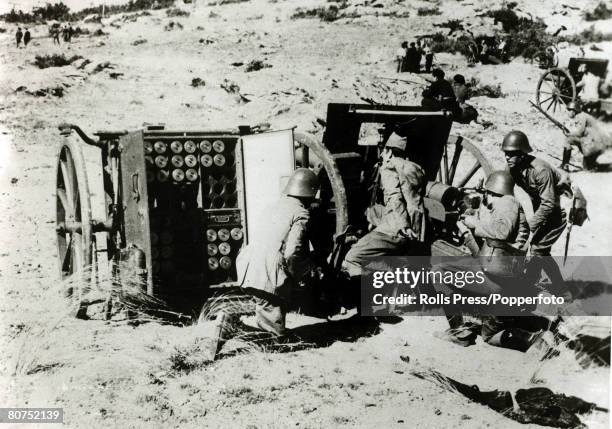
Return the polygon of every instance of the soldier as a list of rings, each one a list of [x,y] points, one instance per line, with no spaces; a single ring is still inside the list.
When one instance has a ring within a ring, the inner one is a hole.
[[[597,119],[585,112],[581,111],[577,103],[571,101],[567,106],[572,123],[568,126],[569,131],[565,133],[566,137],[561,166],[562,169],[567,169],[570,158],[573,145],[578,147],[583,156],[583,167],[587,170],[596,170],[598,166],[596,160],[604,151],[612,146],[612,137],[605,132]]]
[[[397,70],[398,74],[400,72],[405,72],[406,70],[406,50],[408,46],[408,43],[409,42],[405,41],[401,43],[401,47],[396,51]]]
[[[424,51],[425,61],[425,69],[426,73],[430,73],[431,72],[431,68],[433,64],[434,56],[433,50],[431,48],[429,43],[427,41],[424,46],[423,53]]]
[[[558,240],[567,225],[565,212],[560,204],[560,196],[564,191],[564,187],[569,185],[566,178],[546,162],[531,155],[532,150],[527,137],[523,132],[514,130],[508,133],[503,140],[502,147],[510,173],[518,186],[525,190],[532,202],[534,213],[532,218],[528,220],[531,235],[530,242],[530,253],[534,257],[527,268],[529,279],[538,276],[542,269],[546,272],[552,284],[559,288],[564,288],[564,282],[557,263],[550,257],[553,244]]]
[[[59,26],[57,27],[53,27],[51,30],[51,34],[53,38],[53,42],[55,46],[56,42],[59,46],[60,44],[60,28]]]
[[[456,111],[458,107],[454,91],[452,86],[449,82],[445,80],[445,74],[443,70],[437,68],[432,71],[432,75],[435,79],[424,92],[422,104],[424,107],[438,109],[445,109],[454,112]]]
[[[292,287],[304,280],[315,267],[309,251],[308,224],[310,217],[308,209],[315,199],[319,184],[317,176],[311,171],[305,168],[298,168],[289,180],[279,201],[267,210],[258,227],[265,231],[262,241],[251,243],[241,251],[237,261],[238,278],[243,280],[242,287],[256,289],[256,314],[257,324],[261,329],[281,335],[286,332],[285,323],[289,293]]]
[[[380,219],[372,219],[376,224],[375,228],[359,240],[348,252],[342,265],[344,270],[351,276],[359,276],[362,272],[362,268],[368,261],[368,257],[399,255],[405,254],[410,244],[421,237],[424,208],[423,203],[426,182],[424,170],[415,163],[405,159],[406,138],[393,133],[388,139],[382,154],[382,164],[380,168],[380,181],[384,196],[384,211]]]
[[[416,47],[415,42],[411,42],[409,47],[406,52],[406,56],[407,70],[409,72],[415,73],[417,69],[416,61],[417,61],[418,52]]]
[[[22,31],[20,27],[19,26],[15,35],[16,39],[16,44],[17,48],[19,48],[23,35]]]
[[[488,176],[485,183],[485,193],[482,205],[475,214],[463,215],[457,225],[467,246],[479,250],[475,256],[486,257],[488,261],[486,268],[486,283],[477,285],[467,285],[461,290],[465,293],[476,295],[499,293],[512,289],[512,283],[522,273],[520,262],[524,260],[529,229],[522,207],[514,195],[514,178],[506,171],[495,171]],[[463,322],[460,308],[449,306],[443,306],[451,328],[437,336],[463,346],[468,346],[475,343],[477,332],[474,327]],[[500,333],[506,329],[514,329],[511,319],[492,316],[486,316],[483,325],[482,335],[485,340],[494,345],[516,348],[506,340],[502,343]],[[471,266],[453,266],[447,265],[442,268],[446,271],[458,270],[463,272]],[[436,285],[436,290],[448,294],[451,289],[448,285]],[[478,249],[473,236],[483,239],[483,245]],[[520,337],[524,340],[531,338],[529,333]],[[518,256],[519,260],[515,261],[509,256]],[[514,342],[518,336],[518,330],[513,338]],[[480,259],[473,262],[480,264]]]
[[[376,227],[351,247],[342,264],[342,270],[350,279],[348,283],[352,293],[359,281],[363,268],[372,257],[405,255],[411,252],[418,253],[419,245],[422,240],[424,216],[423,198],[426,184],[425,173],[419,165],[406,159],[405,156],[407,140],[393,132],[388,139],[382,154],[382,164],[380,168],[380,182],[384,197],[384,208],[380,217],[368,212],[368,220]],[[357,308],[349,312],[330,317],[330,321],[349,317],[358,312]]]
[[[27,29],[25,29],[24,37],[23,42],[24,40],[24,46],[28,47],[27,46],[31,38],[31,35],[29,30]]]

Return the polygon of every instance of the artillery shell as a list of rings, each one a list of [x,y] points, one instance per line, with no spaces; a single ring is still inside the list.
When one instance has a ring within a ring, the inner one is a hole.
[[[200,142],[200,148],[201,152],[205,153],[209,153],[212,149],[212,145],[209,140],[204,140]]]
[[[172,247],[168,246],[164,246],[161,250],[161,255],[163,259],[167,259],[171,257],[173,255],[173,251]]]
[[[166,170],[159,170],[156,176],[158,181],[161,182],[165,182],[168,180],[169,176],[169,172]]]
[[[225,157],[222,155],[218,154],[214,156],[213,160],[215,165],[219,166],[223,166],[225,163]]]
[[[215,256],[219,251],[219,249],[215,244],[209,243],[207,246],[207,252],[209,256]]]
[[[226,242],[222,242],[221,244],[220,242],[218,249],[220,254],[221,253],[223,255],[228,255],[231,251],[231,246],[230,244]]]
[[[173,240],[173,235],[171,232],[167,231],[163,231],[160,235],[160,240],[163,245],[167,245],[171,243]]]
[[[165,168],[167,165],[168,161],[168,157],[160,155],[155,158],[155,163],[157,167],[161,168]]]
[[[171,151],[177,154],[181,152],[182,152],[183,146],[180,141],[172,141],[170,145]]]
[[[233,228],[230,232],[231,237],[235,240],[239,240],[242,239],[243,235],[243,232],[241,228]]]
[[[175,181],[180,182],[184,180],[185,175],[182,169],[174,169],[172,172],[172,176]]]
[[[144,141],[144,150],[145,154],[151,154],[153,151],[153,146],[151,142],[149,141]]]
[[[209,242],[213,242],[216,241],[217,237],[217,233],[215,230],[211,229],[207,229],[206,233],[207,239]]]
[[[184,149],[186,152],[191,154],[195,152],[197,147],[193,141],[192,141],[189,140],[184,143]]]
[[[173,155],[171,159],[171,162],[174,167],[179,168],[183,166],[184,162],[184,160],[182,156],[178,155]]]
[[[202,166],[207,167],[208,167],[212,166],[213,162],[213,160],[211,156],[209,155],[203,155],[201,158],[201,162]]]
[[[220,140],[215,140],[212,145],[213,149],[218,153],[219,153],[223,152],[225,148],[225,144]]]
[[[165,152],[166,152],[167,146],[163,141],[158,141],[154,143],[154,148],[157,153],[161,154]]]
[[[197,159],[197,157],[193,155],[187,155],[184,160],[185,164],[189,167],[192,168],[196,166],[198,162]]]
[[[188,169],[185,173],[186,176],[188,181],[192,182],[197,180],[198,178],[198,174],[196,170],[192,169]]]
[[[226,241],[230,238],[230,234],[228,230],[228,229],[223,228],[218,231],[218,236],[221,241]]]
[[[231,258],[230,258],[227,256],[223,256],[220,260],[220,264],[222,268],[227,270],[228,269],[231,267],[232,263]]]
[[[219,266],[219,261],[214,257],[210,257],[212,258],[208,258],[208,266],[211,271],[212,271],[216,270]]]

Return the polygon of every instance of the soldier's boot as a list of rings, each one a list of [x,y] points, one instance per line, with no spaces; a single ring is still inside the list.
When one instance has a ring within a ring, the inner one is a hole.
[[[474,325],[465,323],[461,314],[457,310],[456,308],[448,308],[451,306],[444,306],[445,314],[450,327],[446,330],[441,332],[435,332],[434,337],[466,347],[474,345],[478,334]]]
[[[568,170],[569,163],[571,156],[571,148],[564,148],[563,150],[562,161],[560,167],[560,168],[564,170]]]

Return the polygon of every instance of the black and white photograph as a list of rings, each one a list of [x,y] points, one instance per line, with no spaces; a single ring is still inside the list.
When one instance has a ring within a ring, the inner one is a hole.
[[[0,2],[0,428],[366,428],[609,428],[611,391],[612,258],[612,2],[605,0],[7,0]]]

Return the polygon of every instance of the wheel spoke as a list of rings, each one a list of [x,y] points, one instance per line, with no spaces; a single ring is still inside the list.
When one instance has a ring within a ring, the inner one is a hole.
[[[62,264],[62,272],[68,274],[72,273],[73,264],[72,260],[73,260],[72,256],[73,250],[73,237],[70,233],[70,239],[67,244],[63,255],[60,255],[60,259]]]
[[[471,179],[481,166],[479,161],[477,160],[475,163],[465,176],[457,183],[457,187],[462,187]]]
[[[455,150],[453,154],[453,157],[451,162],[451,166],[449,170],[448,177],[448,182],[447,184],[451,185],[453,182],[460,156],[462,152],[463,148],[459,141],[455,146]]]
[[[57,191],[57,196],[65,213],[68,213],[73,214],[73,208],[72,208],[68,199],[66,195],[66,191],[64,189],[58,188]]]
[[[555,101],[554,97],[548,105],[546,109],[547,111],[550,110],[550,109],[552,105]]]
[[[545,99],[540,102],[540,106],[554,97],[554,95],[551,95],[551,96]]]
[[[74,214],[74,206],[72,203],[74,194],[74,190],[73,183],[70,176],[65,160],[60,160],[60,166],[65,189],[66,189],[67,199],[70,203],[69,207],[71,208],[71,213]]]
[[[73,193],[72,198],[73,203],[73,207],[75,207],[75,216],[79,216],[79,208],[80,204],[78,203],[79,199],[79,184],[76,175],[76,167],[74,163],[74,160],[71,155],[67,157],[67,165],[70,175]]]

